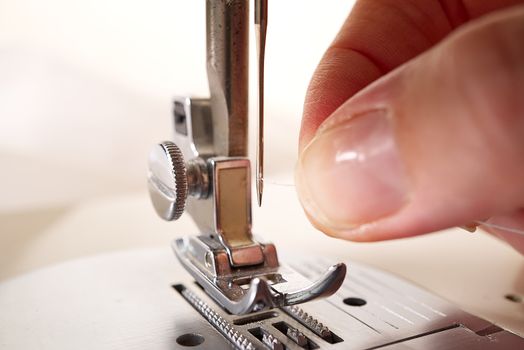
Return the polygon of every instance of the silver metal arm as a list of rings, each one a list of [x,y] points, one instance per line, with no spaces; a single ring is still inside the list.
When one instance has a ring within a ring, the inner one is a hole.
[[[210,91],[211,113],[213,124],[213,140],[216,155],[236,157],[247,157],[248,111],[249,40],[249,1],[243,0],[206,0],[207,70]]]

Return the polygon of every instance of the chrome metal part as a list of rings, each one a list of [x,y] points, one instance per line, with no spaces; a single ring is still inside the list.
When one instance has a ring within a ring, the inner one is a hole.
[[[332,338],[332,334],[328,327],[327,327],[312,316],[305,312],[298,306],[288,306],[283,308],[284,311],[294,318],[303,325],[325,340]]]
[[[187,198],[185,210],[192,218],[200,231],[207,234],[214,232],[214,202],[212,196],[212,173],[207,169],[208,165],[207,160],[217,155],[216,148],[213,142],[213,122],[211,118],[211,108],[209,99],[182,97],[176,97],[174,103],[174,140],[177,146],[181,149],[184,159],[189,160],[199,159],[202,161],[196,161],[194,166],[199,167],[203,182],[208,184],[206,189],[202,189],[206,196],[198,195],[197,191],[189,186],[189,190],[192,195]],[[190,173],[187,178],[192,178]],[[207,173],[207,179],[204,177]]]
[[[332,264],[321,276],[316,278],[314,283],[309,283],[301,274],[291,273],[283,274],[286,276],[293,276],[293,280],[278,284],[273,287],[278,292],[285,295],[285,301],[284,305],[294,305],[304,303],[319,298],[327,297],[335,293],[342,284],[346,275],[346,265],[342,263]]]
[[[271,308],[293,305],[332,295],[341,285],[346,273],[345,264],[332,265],[326,273],[313,283],[291,269],[279,265],[275,245],[258,243],[252,235],[251,190],[251,176],[250,161],[245,157],[247,153],[248,53],[248,22],[249,0],[206,0],[207,64],[210,99],[179,97],[175,99],[173,113],[176,144],[168,141],[155,146],[150,156],[148,180],[151,198],[158,215],[167,220],[177,220],[186,207],[201,232],[200,236],[176,240],[172,245],[176,255],[184,267],[221,307],[234,314],[243,314]],[[262,192],[263,170],[263,127],[264,57],[267,20],[267,0],[255,0],[255,13],[259,76],[259,141],[257,167],[257,196],[260,204]]]
[[[264,330],[262,330],[262,342],[272,350],[284,350],[285,348],[283,344],[276,337],[269,333]]]
[[[265,53],[268,12],[268,0],[255,0],[255,31],[257,51],[258,81],[258,131],[256,147],[257,154],[256,157],[256,185],[258,206],[261,206],[262,202],[264,170],[264,75]]]
[[[182,286],[178,286],[178,291],[201,315],[219,331],[240,350],[254,350],[255,348],[253,344],[242,334],[235,330],[232,324],[227,321],[222,317],[206,303],[188,289]]]
[[[210,177],[207,166],[206,162],[201,158],[195,158],[186,164],[186,170],[188,189],[188,195],[194,197],[198,199],[204,199],[208,198],[210,191]]]
[[[289,326],[288,327],[286,333],[287,336],[299,345],[299,346],[304,347],[308,345],[308,341],[306,336],[299,330],[293,327]]]
[[[169,221],[178,219],[183,213],[188,192],[188,187],[186,171],[183,157],[179,148],[173,142],[165,142],[155,146],[151,152],[149,158],[148,184],[150,196],[154,207],[159,216]]]
[[[181,263],[212,298],[218,302],[223,308],[234,314],[244,314],[271,308],[280,307],[302,303],[321,297],[326,297],[335,293],[343,282],[346,272],[345,264],[336,264],[332,266],[319,278],[313,283],[292,269],[278,264],[275,247],[271,244],[261,244],[264,257],[262,265],[248,267],[234,267],[229,264],[228,255],[223,246],[213,238],[201,236],[200,237],[179,239],[173,242],[173,249]]]
[[[249,36],[249,0],[206,0],[207,73],[209,83],[211,110],[211,116],[213,123],[213,141],[217,155],[236,157],[247,157],[248,100]]]
[[[152,203],[159,216],[168,221],[177,220],[183,213],[188,195],[194,196],[198,198],[207,198],[209,190],[209,177],[206,164],[201,158],[197,158],[193,159],[186,164],[181,151],[173,142],[166,141],[154,146],[149,157],[148,187]]]

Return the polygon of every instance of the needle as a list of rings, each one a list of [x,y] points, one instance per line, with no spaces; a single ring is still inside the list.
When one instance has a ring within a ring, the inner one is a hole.
[[[256,185],[258,206],[261,206],[262,201],[263,185],[264,161],[264,64],[266,37],[267,25],[267,0],[255,0],[255,30],[257,51],[258,69],[258,130],[256,166]]]

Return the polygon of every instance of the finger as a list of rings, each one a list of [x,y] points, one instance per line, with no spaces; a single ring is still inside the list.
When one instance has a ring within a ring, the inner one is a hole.
[[[481,19],[466,26],[432,49],[377,81],[345,103],[321,126],[312,142],[302,152],[297,170],[297,185],[302,204],[316,226],[332,235],[355,240],[380,240],[418,234],[458,225],[499,214],[511,212],[524,206],[524,74],[524,5]]]
[[[320,124],[345,101],[367,85],[386,73],[428,49],[437,43],[459,25],[492,11],[523,2],[521,0],[471,1],[443,0],[435,1],[382,0],[362,1],[357,2],[338,35],[323,57],[310,83],[305,102],[300,141],[301,150],[311,139]]]

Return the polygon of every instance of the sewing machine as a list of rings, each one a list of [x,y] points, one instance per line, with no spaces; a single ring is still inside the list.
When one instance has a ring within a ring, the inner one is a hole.
[[[174,100],[172,120],[174,139],[155,146],[151,154],[149,183],[153,205],[162,218],[175,221],[186,210],[186,216],[171,224],[173,235],[184,234],[172,243],[176,258],[167,250],[135,251],[103,255],[72,261],[13,279],[0,285],[0,349],[63,348],[106,349],[187,349],[518,349],[524,347],[523,339],[511,332],[473,315],[432,293],[385,271],[341,257],[363,258],[358,252],[363,246],[317,245],[323,238],[319,233],[299,239],[297,235],[284,236],[302,227],[286,222],[299,210],[298,203],[266,194],[264,204],[276,206],[271,215],[258,219],[253,228],[261,237],[251,234],[251,163],[247,157],[247,84],[248,46],[247,33],[251,17],[247,0],[207,0],[207,12],[209,99],[182,97]],[[489,265],[474,257],[457,254],[450,245],[459,234],[454,232],[435,237],[424,237],[414,249],[376,250],[366,258],[369,263],[390,254],[381,264],[404,259],[410,265],[420,264],[425,276],[438,275],[422,260],[439,260],[446,254],[457,259],[439,263],[441,270],[461,269],[463,277]],[[479,292],[498,282],[490,269],[480,283],[466,289],[479,293],[470,297],[480,304],[501,305],[508,283],[495,290],[501,304]],[[472,234],[462,246],[480,244],[470,249],[488,246],[499,253],[493,259],[500,258],[506,251],[488,238],[481,245]],[[134,211],[124,205],[121,213],[112,220],[132,221],[127,217],[154,210],[137,206]],[[265,15],[257,6],[257,30],[263,30]],[[191,232],[183,221],[190,214],[199,228]],[[152,225],[141,231],[145,235],[159,235]],[[71,231],[75,234],[84,228],[76,221]],[[261,178],[262,157],[255,177]],[[264,241],[263,237],[271,237],[276,245]],[[110,215],[104,211],[97,219]],[[519,303],[510,309],[519,311]],[[264,182],[257,181],[259,191]],[[494,269],[502,275],[509,272]],[[504,314],[497,319],[504,322]]]
[[[248,52],[249,2],[244,0],[222,1],[207,0],[207,71],[211,96],[207,99],[186,97],[175,98],[173,116],[174,142],[166,141],[157,145],[150,154],[148,182],[153,205],[160,217],[169,221],[178,219],[185,210],[191,215],[201,232],[199,236],[188,236],[174,240],[172,247],[180,264],[190,274],[174,282],[174,298],[184,306],[177,319],[179,326],[193,328],[194,332],[178,335],[177,344],[188,346],[217,347],[243,349],[338,349],[479,348],[502,349],[524,347],[524,339],[462,311],[430,294],[382,272],[351,262],[343,263],[297,256],[285,264],[278,259],[276,246],[253,237],[251,231],[251,176],[250,161],[247,157]],[[258,202],[260,206],[263,187],[263,65],[267,16],[267,1],[256,0],[255,5],[255,27],[257,40],[259,105],[256,183]],[[194,324],[203,321],[211,326],[200,330]],[[210,345],[206,339],[222,335]],[[346,277],[346,263],[351,271]],[[324,272],[322,267],[332,265]]]

